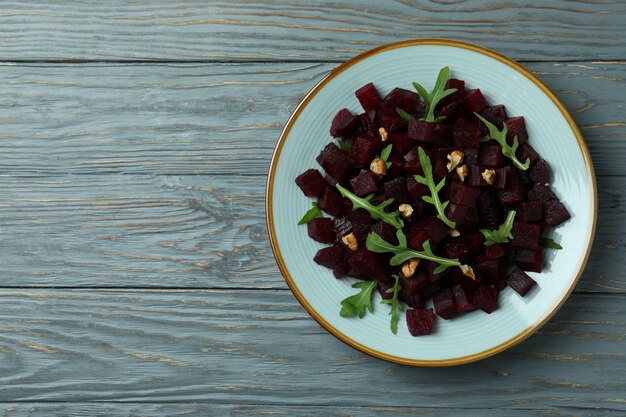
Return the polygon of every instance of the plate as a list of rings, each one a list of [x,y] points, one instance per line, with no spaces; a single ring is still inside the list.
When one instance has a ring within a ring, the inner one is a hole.
[[[316,321],[337,338],[357,349],[375,357],[397,363],[418,366],[441,366],[462,364],[486,358],[519,343],[545,324],[564,302],[575,286],[584,268],[592,245],[597,211],[595,176],[589,153],[582,136],[565,107],[537,77],[515,61],[483,47],[451,40],[425,39],[394,43],[365,52],[334,69],[309,92],[288,121],[279,139],[271,162],[266,191],[266,212],[270,241],[279,267],[289,287],[302,305]],[[541,274],[529,273],[539,284],[523,299],[508,287],[499,294],[500,308],[490,315],[477,311],[452,320],[437,320],[436,331],[430,336],[411,337],[402,314],[396,336],[390,332],[388,310],[375,301],[375,311],[361,319],[339,317],[340,301],[356,291],[349,286],[357,280],[350,278],[336,280],[330,270],[313,263],[313,256],[323,245],[308,238],[306,226],[297,226],[298,219],[310,208],[311,199],[304,196],[294,182],[296,176],[311,167],[319,167],[315,159],[325,144],[331,140],[329,133],[330,122],[338,110],[345,107],[355,112],[363,112],[353,92],[366,83],[373,82],[383,97],[396,86],[411,89],[411,81],[419,81],[428,91],[432,88],[438,72],[444,66],[450,66],[452,77],[463,79],[469,88],[480,88],[489,102],[505,104],[509,115],[524,115],[531,144],[551,166],[551,186],[573,217],[552,232],[552,237],[563,245],[563,250],[546,250],[547,266]]]

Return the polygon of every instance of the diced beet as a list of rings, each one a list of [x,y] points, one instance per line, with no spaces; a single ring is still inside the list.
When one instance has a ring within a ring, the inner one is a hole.
[[[543,205],[544,215],[546,223],[551,226],[556,226],[567,220],[571,217],[568,211],[562,203],[557,199],[552,199],[547,201]]]
[[[432,143],[435,143],[439,146],[446,147],[451,146],[452,142],[452,126],[447,124],[437,123],[433,130],[433,138]]]
[[[381,106],[386,109],[392,109],[395,113],[396,108],[400,108],[410,113],[414,113],[416,110],[421,100],[419,95],[415,92],[401,88],[394,88],[383,100]]]
[[[491,285],[484,285],[480,284],[474,291],[473,296],[473,301],[474,305],[489,314],[494,311],[498,308],[497,294],[497,290],[495,286]]]
[[[454,222],[459,226],[463,224],[465,220],[467,213],[468,207],[452,203],[448,205],[445,212],[447,217]]]
[[[465,288],[459,284],[452,287],[452,291],[457,311],[461,313],[472,311],[476,309],[476,308],[472,301],[472,294]]]
[[[481,282],[480,276],[477,276],[473,279],[463,274],[459,268],[449,268],[446,272],[451,279],[452,284],[457,284],[461,285],[465,288],[470,289],[475,289]]]
[[[478,223],[479,221],[479,216],[478,211],[476,207],[468,207],[465,219],[466,227],[468,223]]]
[[[333,143],[328,143],[316,159],[317,161],[329,175],[340,181],[342,180],[351,169],[351,166],[348,160],[346,153],[339,148]]]
[[[433,295],[433,303],[436,314],[442,318],[447,320],[456,317],[458,313],[454,300],[454,297],[451,288],[448,287],[441,290]]]
[[[497,259],[505,257],[509,252],[509,244],[500,243],[499,244],[495,244],[485,247],[485,256],[490,259]]]
[[[387,130],[387,132],[393,132],[405,127],[408,122],[401,118],[395,109],[381,109],[378,113],[378,120],[379,124]]]
[[[493,185],[496,189],[500,190],[504,190],[506,188],[507,184],[508,177],[510,172],[510,167],[508,166],[504,166],[506,167],[501,167],[495,168],[496,174],[496,176],[495,181]]]
[[[430,194],[427,186],[419,183],[415,180],[413,176],[408,176],[410,177],[406,177],[406,182],[407,190],[409,194],[413,200],[422,200],[422,196]]]
[[[358,209],[351,212],[350,215],[350,221],[352,225],[352,230],[356,237],[358,241],[362,241],[366,239],[367,235],[372,224],[373,220],[367,211],[363,209]]]
[[[371,111],[358,115],[359,119],[361,128],[361,132],[363,135],[374,136],[378,136],[379,134],[378,112],[375,110],[371,110]]]
[[[403,274],[400,274],[400,284],[402,289],[407,296],[412,296],[418,293],[423,287],[429,283],[428,278],[424,274],[417,270],[412,277],[408,278],[404,277]]]
[[[406,316],[407,326],[411,335],[414,336],[418,336],[431,334],[433,330],[435,322],[435,316],[432,307],[428,309],[407,309]]]
[[[480,112],[481,116],[490,122],[495,125],[500,129],[502,129],[503,123],[507,116],[505,106],[500,104],[495,106],[486,107]],[[487,131],[484,131],[483,135],[487,135]]]
[[[498,228],[501,223],[501,207],[493,205],[495,206],[491,206],[484,208],[480,208],[479,213],[480,220],[484,226],[488,229],[493,230]]]
[[[443,244],[442,249],[445,257],[451,259],[457,259],[463,264],[467,262],[470,256],[469,252],[469,248],[466,242],[461,238],[455,238],[447,241]]]
[[[448,236],[448,227],[440,220],[436,216],[431,216],[420,219],[415,225],[416,229],[423,230],[427,232],[431,243],[438,243],[446,237]]]
[[[383,300],[388,300],[393,298],[393,294],[391,293],[387,293],[387,290],[392,288],[394,286],[394,282],[392,281],[388,281],[384,282],[379,282],[377,286],[377,289]]]
[[[361,170],[359,174],[355,177],[350,180],[350,184],[354,193],[355,194],[360,197],[363,197],[376,192],[378,189],[378,178],[375,174],[368,170]]]
[[[499,200],[501,204],[506,205],[511,205],[516,204],[522,201],[526,200],[527,194],[525,185],[515,185],[517,186],[512,186],[507,189],[501,190],[498,193]]]
[[[327,185],[324,179],[320,173],[317,169],[309,169],[298,176],[295,181],[297,185],[298,185],[306,196],[313,197],[319,196]]]
[[[344,108],[339,111],[335,116],[332,121],[330,131],[331,136],[336,138],[341,136],[353,134],[359,126],[359,120],[357,116],[353,114],[350,110]]]
[[[471,114],[474,112],[480,113],[487,105],[487,103],[480,89],[474,89],[466,91],[466,92],[463,104],[466,111]]]
[[[435,274],[434,272],[438,265],[437,263],[430,261],[422,260],[420,263],[420,267],[424,273],[427,277],[430,283],[435,283],[447,276],[447,271]],[[423,295],[429,296],[440,289],[438,285],[437,287],[430,288],[424,287],[422,290]]]
[[[398,245],[398,242],[396,234],[396,229],[388,224],[382,221],[378,221],[371,226],[370,231],[372,233],[376,233],[386,241],[394,245]]]
[[[445,89],[456,89],[457,91],[448,96],[443,99],[441,103],[444,105],[454,102],[461,101],[465,98],[465,81],[453,78],[449,78],[445,85]]]
[[[478,119],[474,118],[473,119],[462,117],[456,120],[453,126],[453,137],[454,145],[461,148],[478,149],[480,145],[481,132]]]
[[[549,182],[549,167],[546,161],[542,159],[539,159],[533,163],[528,171],[529,179],[536,183],[545,184]]]
[[[513,238],[511,242],[514,246],[521,247],[533,250],[538,248],[538,241],[541,233],[539,224],[517,222],[517,220],[514,224],[512,231]]]
[[[345,247],[340,243],[336,243],[332,246],[326,247],[319,250],[314,257],[314,261],[318,264],[332,269],[336,265],[344,260],[346,256],[346,251]]]
[[[421,294],[426,298],[431,298],[434,293],[440,290],[441,286],[436,282],[430,282],[429,284],[424,287],[421,291]],[[443,275],[441,274],[435,276],[435,279]]]
[[[336,241],[347,235],[352,232],[352,224],[349,217],[334,217],[333,222],[332,228],[334,235]]]
[[[408,131],[407,133],[409,138],[425,143],[429,143],[433,142],[435,125],[436,124],[415,119],[413,119],[408,122]]]
[[[424,308],[424,297],[419,293],[409,296],[405,294],[401,291],[400,296],[399,298],[403,301],[411,308],[415,309],[419,309]]]
[[[519,268],[515,268],[508,276],[506,283],[517,292],[521,297],[525,296],[528,292],[536,283],[532,278]]]
[[[474,187],[461,183],[455,182],[451,182],[448,188],[448,198],[451,203],[458,204],[470,207],[475,206],[478,199],[481,193],[481,189]]]
[[[519,147],[516,153],[520,161],[526,161],[527,158],[531,160],[531,163],[534,163],[538,158],[539,160],[539,155],[530,144],[526,143],[522,143]]]
[[[369,83],[356,90],[355,94],[361,105],[366,112],[373,110],[377,110],[381,106],[382,100],[378,92],[372,83]]]
[[[387,199],[392,198],[394,199],[394,204],[410,203],[411,202],[409,194],[406,185],[406,181],[404,177],[397,177],[392,180],[385,182],[383,186],[384,192]]]
[[[499,281],[500,271],[500,264],[498,259],[492,259],[485,257],[478,257],[476,260],[476,265],[474,269],[475,274],[480,275],[482,282],[488,283],[495,284]]]
[[[437,117],[443,117],[447,118],[443,121],[446,122],[453,121],[461,110],[461,108],[458,101],[454,101],[446,103],[442,102],[441,108],[436,112]]]
[[[338,279],[342,278],[348,274],[350,268],[347,262],[345,260],[338,263],[332,268],[333,270],[333,274],[336,279]]]
[[[307,227],[308,235],[313,239],[320,242],[325,243],[330,243],[334,242],[333,223],[332,219],[328,218],[315,218],[307,223]]]
[[[543,265],[543,257],[541,249],[534,250],[518,247],[515,250],[515,259],[518,267],[525,271],[537,272],[541,272]]]
[[[498,203],[497,195],[496,194],[493,190],[489,189],[482,191],[478,201],[478,207],[481,208],[487,208],[492,206],[496,206]]]
[[[518,117],[508,118],[504,122],[507,128],[507,144],[513,145],[514,137],[517,136],[519,144],[525,143],[528,139],[528,135],[526,129],[523,115]]]
[[[350,158],[355,162],[361,165],[369,165],[373,158],[377,150],[380,140],[374,137],[368,136],[358,136],[352,145],[350,153]]]
[[[478,160],[478,164],[482,165],[486,165],[492,167],[501,167],[506,165],[507,160],[502,153],[502,149],[500,145],[490,144],[485,144],[480,151]]]
[[[465,164],[469,166],[478,164],[478,149],[475,149],[465,148],[461,150],[464,152],[465,156]]]
[[[524,201],[518,205],[517,209],[516,220],[522,222],[532,222],[541,221],[543,218],[543,214],[542,203],[539,201]]]
[[[463,236],[468,246],[470,255],[474,257],[478,255],[484,249],[485,238],[483,234],[476,230],[474,231],[463,232]]]
[[[414,140],[408,137],[408,135],[404,132],[394,132],[388,134],[388,140],[392,145],[392,151],[391,155],[404,159],[404,155],[412,149],[416,144]]]
[[[546,186],[542,184],[535,184],[528,192],[528,199],[531,200],[539,200],[537,201],[545,202],[552,199],[556,199],[556,195]]]
[[[340,216],[344,209],[343,202],[343,198],[339,192],[334,188],[327,186],[320,196],[317,204],[320,209],[325,212],[333,216]]]
[[[418,229],[410,228],[407,233],[407,246],[412,249],[420,251],[423,250],[423,243],[430,238],[430,237],[427,231]]]
[[[386,258],[379,254],[368,251],[363,245],[354,252],[352,256],[348,261],[350,267],[353,275],[358,278],[367,279],[373,279],[381,281],[389,281],[391,276],[388,272],[388,266]]]

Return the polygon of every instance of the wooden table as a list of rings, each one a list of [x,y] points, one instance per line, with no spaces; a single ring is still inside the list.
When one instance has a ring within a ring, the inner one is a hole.
[[[626,414],[626,208],[622,196],[626,191],[626,3],[619,1],[534,2],[378,1],[323,2],[299,1],[212,2],[147,0],[139,2],[59,1],[3,2],[0,12],[0,174],[0,408],[6,416],[97,415],[115,416],[230,415],[347,416],[451,415],[459,412],[467,416],[614,416]],[[437,36],[479,43],[520,60],[543,79],[569,107],[588,142],[598,176],[599,214],[595,246],[579,286],[556,317],[528,341],[497,356],[471,365],[441,369],[410,368],[375,360],[346,346],[322,330],[296,302],[279,273],[270,250],[264,219],[265,174],[279,131],[305,92],[338,63],[376,45],[404,39]]]

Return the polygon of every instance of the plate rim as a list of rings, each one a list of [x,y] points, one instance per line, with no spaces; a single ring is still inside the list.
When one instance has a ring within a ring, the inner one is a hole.
[[[308,92],[295,109],[282,130],[274,150],[270,163],[265,192],[265,206],[266,224],[272,251],[282,275],[291,291],[302,306],[315,321],[336,338],[350,346],[370,356],[390,362],[406,365],[425,367],[438,367],[459,365],[481,360],[494,355],[520,343],[538,330],[549,321],[569,297],[580,279],[588,260],[594,239],[597,220],[597,187],[594,169],[588,148],[583,137],[568,110],[550,89],[532,72],[516,61],[486,47],[466,42],[440,38],[424,38],[407,40],[386,44],[366,51],[350,59],[331,70]],[[497,60],[513,69],[535,84],[553,102],[567,122],[575,137],[580,149],[591,185],[590,187],[593,217],[587,240],[587,246],[579,264],[578,271],[569,282],[569,287],[562,297],[548,311],[543,317],[512,338],[498,345],[474,354],[446,359],[429,360],[421,359],[411,359],[378,351],[348,337],[325,320],[307,301],[298,288],[285,264],[276,238],[273,217],[273,188],[276,168],[284,144],[293,126],[303,110],[318,92],[330,81],[348,68],[378,53],[409,46],[448,46],[473,51]]]

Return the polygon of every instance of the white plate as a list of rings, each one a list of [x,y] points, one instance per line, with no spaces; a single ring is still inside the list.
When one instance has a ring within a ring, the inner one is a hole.
[[[320,324],[339,339],[372,356],[399,363],[421,366],[443,366],[471,362],[497,353],[523,340],[544,324],[558,309],[572,291],[583,270],[592,244],[596,220],[596,189],[593,169],[587,148],[580,133],[564,107],[551,91],[529,71],[514,61],[482,47],[448,40],[414,40],[387,45],[367,52],[339,66],[314,87],[292,115],[278,141],[269,172],[266,201],[268,229],[275,256],[287,283],[301,304]],[[376,303],[375,312],[362,319],[346,319],[339,316],[340,301],[356,291],[349,286],[356,280],[350,279],[335,280],[331,271],[314,263],[312,258],[321,245],[308,237],[306,227],[297,225],[299,218],[310,208],[311,200],[303,195],[294,182],[296,176],[311,167],[319,167],[315,160],[321,149],[331,139],[328,132],[332,118],[338,110],[345,107],[355,112],[363,112],[353,91],[372,81],[383,96],[396,86],[411,89],[411,81],[419,81],[428,90],[432,88],[439,69],[449,65],[452,77],[465,80],[468,88],[480,88],[489,102],[505,104],[508,115],[524,115],[530,143],[551,166],[551,186],[573,217],[552,232],[565,249],[547,251],[547,266],[541,274],[530,274],[539,284],[525,298],[519,297],[510,287],[501,292],[499,298],[500,308],[490,315],[477,311],[452,320],[437,320],[436,331],[430,336],[411,337],[402,314],[396,336],[390,332],[388,309]]]

